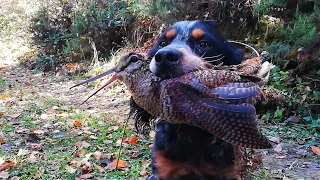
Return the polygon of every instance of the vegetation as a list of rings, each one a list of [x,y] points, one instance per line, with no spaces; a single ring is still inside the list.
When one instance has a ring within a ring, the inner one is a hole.
[[[288,172],[295,174],[292,178],[312,172],[320,166],[319,152],[320,130],[320,93],[319,88],[320,70],[320,40],[319,36],[320,18],[319,0],[314,0],[312,5],[299,1],[293,5],[293,1],[273,0],[249,1],[249,4],[222,3],[218,1],[208,2],[161,0],[148,1],[144,0],[115,1],[99,0],[82,1],[72,0],[52,0],[42,1],[32,0],[16,1],[6,0],[0,3],[0,78],[0,178],[45,179],[61,179],[90,178],[133,179],[146,176],[149,172],[151,138],[146,140],[136,135],[130,122],[126,131],[125,138],[121,138],[126,118],[128,94],[122,86],[113,87],[88,104],[80,106],[79,102],[87,95],[88,91],[85,87],[70,96],[68,88],[76,82],[66,80],[72,77],[78,79],[100,73],[112,65],[123,51],[138,51],[145,54],[157,36],[167,25],[179,20],[202,19],[217,19],[223,33],[230,39],[244,41],[260,50],[268,51],[270,59],[276,66],[272,71],[268,86],[279,90],[284,96],[283,102],[265,105],[259,113],[264,133],[273,138],[277,145],[275,150],[262,152],[265,164],[252,173],[253,179],[263,179],[286,178]],[[120,141],[125,144],[120,159],[124,163],[115,168],[114,160],[118,157]],[[283,164],[284,173],[273,172],[278,166],[273,167],[272,162],[280,159]],[[32,71],[10,64],[14,60],[18,60]],[[101,82],[89,84],[88,88],[101,86]]]

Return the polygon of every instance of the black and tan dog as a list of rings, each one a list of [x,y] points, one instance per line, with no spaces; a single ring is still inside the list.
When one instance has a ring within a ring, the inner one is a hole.
[[[226,179],[236,179],[239,174],[239,168],[235,161],[235,155],[234,146],[215,137],[213,135],[198,128],[186,125],[171,124],[161,120],[156,123],[156,133],[155,140],[152,151],[152,175],[147,178],[150,180],[176,180],[181,179],[185,180]],[[175,77],[193,70],[197,68],[201,68],[213,64],[221,64],[228,65],[239,64],[243,59],[243,54],[239,51],[233,48],[231,44],[224,39],[218,30],[215,21],[183,21],[177,23],[165,30],[149,53],[150,69],[154,74],[164,79]],[[131,110],[135,115],[136,125],[139,129],[143,124],[147,124],[154,118],[131,100]]]

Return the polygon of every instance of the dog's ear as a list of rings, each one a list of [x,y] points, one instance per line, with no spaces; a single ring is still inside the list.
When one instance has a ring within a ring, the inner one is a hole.
[[[217,28],[218,27],[217,22],[216,20],[204,20],[203,22],[214,28]]]

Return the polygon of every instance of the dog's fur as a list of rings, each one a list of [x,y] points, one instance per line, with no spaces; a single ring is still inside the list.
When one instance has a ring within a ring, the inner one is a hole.
[[[238,176],[239,172],[238,166],[235,162],[235,151],[234,146],[217,138],[211,134],[196,127],[185,125],[171,124],[165,121],[159,120],[156,125],[156,135],[152,150],[152,175],[147,178],[150,180],[159,180],[157,179],[176,180],[181,179],[185,180],[226,179],[234,179]],[[226,65],[239,64],[243,59],[243,54],[239,51],[233,48],[231,44],[225,40],[219,32],[215,21],[185,21],[177,23],[165,30],[159,38],[154,46],[149,52],[150,70],[155,74],[163,79],[175,77],[198,68],[207,68],[209,63],[214,64],[222,63]],[[139,129],[150,128],[149,124],[155,119],[131,100],[131,112],[135,114],[136,126]]]

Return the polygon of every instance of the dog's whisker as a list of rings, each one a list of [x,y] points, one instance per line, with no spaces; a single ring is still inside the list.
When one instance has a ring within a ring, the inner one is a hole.
[[[216,58],[223,56],[223,54],[221,54],[217,55],[208,57],[203,57],[205,58],[200,57],[203,59]]]
[[[206,61],[211,63],[212,62],[216,62],[222,60],[225,56],[220,57],[222,58]]]

